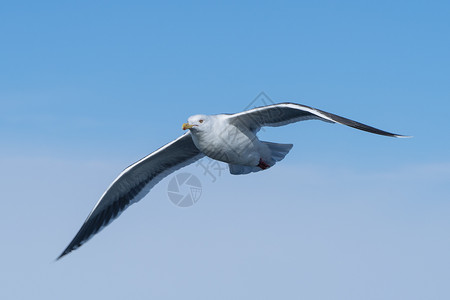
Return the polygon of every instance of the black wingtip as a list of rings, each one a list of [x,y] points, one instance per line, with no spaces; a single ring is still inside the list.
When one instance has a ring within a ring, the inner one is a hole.
[[[58,261],[63,257],[71,252],[73,250],[69,250],[67,247],[55,260],[56,261]]]
[[[335,122],[360,130],[368,132],[375,134],[391,137],[400,138],[409,138],[412,136],[401,135],[389,132],[370,126],[350,119],[343,117],[330,113],[318,109],[314,109],[316,110],[323,114]]]

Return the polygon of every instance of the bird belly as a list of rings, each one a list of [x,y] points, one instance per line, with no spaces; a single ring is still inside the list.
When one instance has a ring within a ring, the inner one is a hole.
[[[260,158],[259,148],[261,143],[254,134],[244,133],[237,128],[230,126],[226,132],[217,133],[209,137],[208,136],[204,136],[198,139],[198,148],[206,155],[211,158],[228,163],[241,165],[252,166],[257,166]]]

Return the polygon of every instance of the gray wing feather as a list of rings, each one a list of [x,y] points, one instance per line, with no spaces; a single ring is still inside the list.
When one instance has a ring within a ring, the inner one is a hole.
[[[404,137],[404,136],[392,133],[375,128],[349,119],[330,113],[304,105],[293,103],[281,103],[257,108],[234,114],[228,116],[230,123],[235,125],[244,127],[254,132],[258,132],[260,128],[265,126],[276,127],[306,120],[315,119],[333,123],[338,123],[358,129],[376,134],[394,137]]]
[[[74,238],[58,258],[59,259],[82,245],[121,214],[127,207],[143,198],[150,190],[155,185],[162,179],[176,170],[194,162],[204,156],[193,143],[190,133],[188,132],[177,139],[155,151],[127,168],[118,176],[105,192],[95,206]]]

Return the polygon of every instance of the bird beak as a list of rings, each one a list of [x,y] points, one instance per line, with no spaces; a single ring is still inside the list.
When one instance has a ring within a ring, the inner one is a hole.
[[[182,125],[182,129],[184,130],[192,128],[194,125],[191,125],[187,123],[183,123]]]

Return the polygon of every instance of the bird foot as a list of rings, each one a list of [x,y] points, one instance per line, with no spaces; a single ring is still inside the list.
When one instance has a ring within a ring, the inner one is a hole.
[[[264,170],[270,167],[271,166],[266,163],[260,158],[259,163],[257,166]]]

